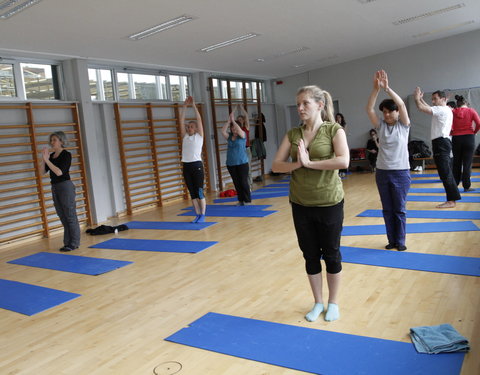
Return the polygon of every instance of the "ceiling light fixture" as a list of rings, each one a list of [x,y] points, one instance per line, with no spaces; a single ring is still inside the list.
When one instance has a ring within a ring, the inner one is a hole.
[[[209,52],[219,48],[225,47],[230,45],[244,41],[250,39],[254,37],[260,36],[260,34],[253,33],[249,33],[232,39],[215,44],[201,49],[198,51],[205,52]]]
[[[475,23],[475,21],[474,20],[470,20],[465,22],[453,25],[438,29],[427,32],[422,33],[414,35],[411,37],[418,38],[427,36],[441,32],[447,31],[471,24]]]
[[[259,62],[264,62],[276,59],[285,56],[302,52],[311,49],[308,47],[303,46],[305,47],[300,47],[296,49],[290,51],[286,51],[275,54],[268,56],[255,59],[254,61]]]
[[[0,3],[0,11],[7,9],[9,9],[0,14],[0,18],[2,19],[6,19],[16,14],[37,3],[41,1],[42,0],[26,0],[28,1],[20,0],[7,0]],[[20,2],[21,3],[13,7],[12,6],[18,3]]]
[[[162,23],[158,25],[149,28],[140,32],[130,35],[129,38],[133,40],[139,40],[144,38],[169,29],[180,25],[187,22],[191,21],[195,18],[187,15],[183,15],[176,18]]]
[[[423,19],[429,17],[437,15],[446,13],[466,6],[465,5],[464,3],[460,3],[446,8],[440,9],[434,11],[428,12],[415,16],[407,18],[406,18],[393,22],[393,24],[397,26]]]

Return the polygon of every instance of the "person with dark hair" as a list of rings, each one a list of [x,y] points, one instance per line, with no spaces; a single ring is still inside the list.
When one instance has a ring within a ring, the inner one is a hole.
[[[390,249],[395,248],[399,251],[406,251],[406,199],[411,181],[408,148],[408,139],[410,128],[410,121],[405,104],[399,95],[390,88],[386,71],[382,70],[375,73],[373,83],[373,89],[370,95],[366,109],[369,118],[378,135],[379,145],[376,168],[376,182],[382,204],[382,211],[386,229],[388,242],[385,248]],[[375,104],[379,93],[382,88],[391,99],[385,99],[379,104],[379,109],[383,114],[383,119],[379,118],[375,110]]]
[[[349,150],[344,129],[334,120],[332,99],[330,94],[316,86],[306,86],[298,90],[296,98],[298,112],[303,124],[290,130],[285,136],[277,152],[272,165],[272,171],[280,173],[292,173],[289,196],[294,224],[299,245],[304,257],[306,270],[315,302],[311,311],[306,314],[305,319],[311,322],[315,321],[324,310],[322,284],[323,286],[321,258],[325,261],[329,294],[327,311],[324,320],[331,321],[339,319],[338,297],[342,270],[340,243],[343,220],[344,193],[342,183],[337,170],[349,166]]]
[[[377,156],[378,158],[379,143],[377,131],[375,129],[371,129],[369,133],[370,137],[371,138],[367,141],[366,150],[368,154],[367,157],[368,158],[372,173],[373,172],[375,172],[376,166]]]
[[[76,199],[75,187],[70,178],[69,170],[71,165],[72,157],[71,153],[64,148],[67,144],[67,139],[64,131],[55,131],[49,135],[49,142],[52,154],[46,146],[42,151],[41,171],[43,175],[50,171],[52,193],[52,197],[55,209],[64,228],[63,246],[59,251],[68,252],[77,249],[80,243],[80,229],[76,211]]]
[[[251,166],[252,154],[251,150],[250,137],[250,124],[247,111],[245,109],[241,104],[236,106],[239,107],[241,114],[238,115],[236,120],[239,125],[245,133],[246,145],[246,151],[248,159],[249,170],[248,175],[248,182],[251,190],[253,179],[252,181]]]
[[[457,108],[456,102],[454,101],[448,101],[447,104],[447,106],[451,108],[452,110],[456,108]]]
[[[473,157],[475,149],[475,136],[480,129],[480,118],[478,114],[473,108],[469,108],[466,101],[463,96],[457,95],[455,96],[457,108],[453,110],[453,123],[451,132],[452,138],[453,164],[453,174],[457,187],[461,181],[465,192],[474,190],[471,186],[471,172]]]
[[[453,175],[450,155],[452,151],[452,143],[450,137],[453,119],[453,114],[451,109],[446,105],[447,99],[445,92],[438,90],[432,94],[432,102],[433,106],[428,105],[423,98],[424,94],[418,86],[414,92],[414,97],[417,108],[422,112],[432,115],[431,129],[431,133],[433,157],[441,180],[446,192],[446,202],[436,206],[439,208],[452,208],[456,206],[456,201],[461,199],[459,191]]]
[[[249,171],[248,158],[246,150],[246,134],[235,120],[234,112],[231,112],[228,120],[223,127],[221,131],[222,135],[227,141],[227,155],[226,164],[236,190],[238,199],[238,205],[241,206],[247,205],[251,203],[251,193],[248,181],[248,173]]]
[[[346,122],[343,114],[341,113],[337,113],[335,116],[335,121],[339,124],[345,129],[346,125]]]
[[[335,122],[342,126],[342,127],[346,132],[346,122],[343,114],[341,113],[337,113],[335,116]],[[347,169],[340,169],[339,172],[340,177],[345,177],[347,173]]]
[[[185,101],[183,105],[180,109],[179,117],[180,131],[182,142],[182,163],[184,180],[191,197],[196,216],[192,223],[200,223],[205,222],[206,204],[206,200],[204,194],[204,169],[202,161],[202,150],[204,137],[202,119],[193,99],[190,95]],[[185,113],[190,104],[195,111],[196,121],[185,122]]]

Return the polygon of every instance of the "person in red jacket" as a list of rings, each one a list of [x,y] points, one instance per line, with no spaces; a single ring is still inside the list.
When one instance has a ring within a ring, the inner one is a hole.
[[[472,163],[475,147],[475,135],[480,129],[480,118],[478,114],[473,108],[469,108],[464,97],[460,95],[455,96],[457,108],[453,109],[453,121],[451,133],[452,137],[453,167],[453,173],[457,186],[461,181],[465,191],[472,191],[470,178],[471,174]]]

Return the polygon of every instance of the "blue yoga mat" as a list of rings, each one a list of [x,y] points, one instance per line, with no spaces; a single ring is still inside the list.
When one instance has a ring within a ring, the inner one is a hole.
[[[289,187],[281,188],[271,188],[263,187],[265,188],[261,188],[254,191],[255,194],[264,194],[268,193],[268,194],[272,193],[276,193],[280,192],[289,191]]]
[[[480,211],[460,211],[438,210],[407,210],[407,218],[426,218],[449,219],[459,219],[476,220],[480,220]],[[357,216],[362,217],[383,217],[382,210],[367,210],[357,215]]]
[[[192,222],[166,222],[144,221],[132,221],[125,224],[131,229],[143,229],[166,230],[201,230],[216,224],[216,222],[190,223]]]
[[[207,216],[210,210],[228,210],[232,209],[239,210],[263,210],[272,206],[273,205],[258,205],[252,204],[243,206],[231,205],[225,205],[215,204],[213,205],[207,205],[206,208],[207,212]],[[182,208],[182,210],[188,210],[190,211],[194,209],[191,205],[190,207]]]
[[[134,262],[81,256],[65,254],[60,254],[44,252],[38,253],[7,262],[13,264],[63,271],[90,275],[98,275],[123,267]]]
[[[252,200],[259,199],[274,198],[281,197],[288,197],[290,192],[286,191],[280,191],[278,192],[274,192],[266,194],[256,194],[255,192],[251,194],[251,198]],[[238,201],[238,198],[234,197],[231,198],[222,198],[216,199],[215,198],[214,203],[221,203],[234,202]]]
[[[412,179],[411,183],[413,184],[428,183],[439,183],[443,182],[439,179],[431,179],[433,180],[427,179],[423,179],[415,180],[417,179]],[[480,178],[473,178],[472,177],[471,182],[480,182]]]
[[[213,210],[208,210],[207,215],[211,217],[266,217],[278,211],[270,210],[247,210],[235,209],[225,209],[221,210],[217,209]],[[195,211],[187,211],[177,216],[194,216],[196,215]]]
[[[443,194],[445,193],[445,189],[443,188],[410,188],[408,193],[438,193]],[[467,192],[460,190],[461,195],[466,194],[480,194],[480,190],[468,191]]]
[[[411,176],[412,178],[427,177],[438,177],[440,176],[436,173],[428,174],[429,173],[421,174],[412,173]],[[476,172],[474,172],[470,174],[472,175],[470,176],[480,176],[480,173]]]
[[[473,276],[480,276],[480,258],[453,256],[404,252],[341,246],[342,261],[344,262],[377,266],[404,269],[433,272]]]
[[[162,240],[131,239],[130,239],[115,238],[90,246],[90,248],[97,248],[123,250],[144,251],[165,252],[188,253],[196,253],[214,245],[218,241],[184,241]]]
[[[426,223],[407,223],[406,228],[406,233],[426,233],[445,232],[468,231],[477,231],[480,229],[471,221],[461,221],[457,222],[448,222]],[[342,236],[365,235],[377,235],[386,234],[385,225],[371,225],[349,226],[344,226],[342,232]]]
[[[407,195],[407,201],[434,202],[445,202],[446,199],[445,196],[425,196]],[[462,196],[461,200],[457,201],[457,203],[480,203],[480,196]]]
[[[266,185],[263,187],[268,188],[289,188],[289,183],[280,183],[278,184],[272,184]]]
[[[54,289],[8,280],[0,279],[0,308],[16,312],[30,316],[46,310],[63,303],[76,298],[80,296],[80,294],[72,293]]]
[[[210,312],[194,322],[165,339],[169,341],[215,352],[315,374],[349,375],[356,374],[381,375],[423,375],[427,374],[444,375],[460,374],[464,353],[454,353],[431,355],[417,353],[413,344],[382,339],[347,334],[232,316]]]

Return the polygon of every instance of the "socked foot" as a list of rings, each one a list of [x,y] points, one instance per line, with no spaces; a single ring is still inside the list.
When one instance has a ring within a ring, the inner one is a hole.
[[[329,303],[328,306],[327,311],[325,315],[325,320],[328,321],[334,321],[340,318],[339,309],[338,305],[337,304]]]
[[[323,303],[315,303],[315,304],[310,312],[306,314],[305,319],[310,322],[312,322],[316,321],[321,313],[323,312],[324,308]]]
[[[443,209],[444,208],[454,208],[456,205],[455,201],[448,201],[446,202],[445,202],[437,206],[437,208]]]

